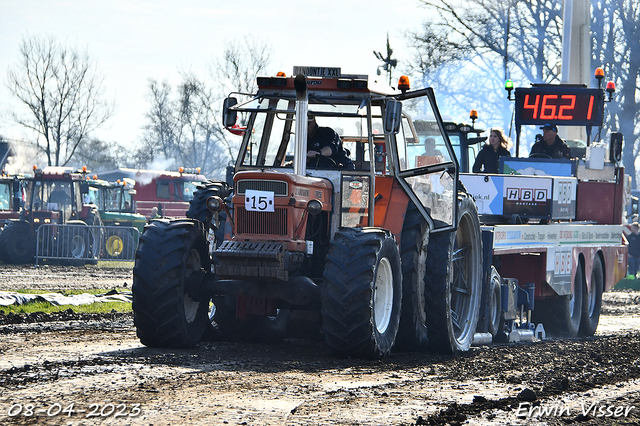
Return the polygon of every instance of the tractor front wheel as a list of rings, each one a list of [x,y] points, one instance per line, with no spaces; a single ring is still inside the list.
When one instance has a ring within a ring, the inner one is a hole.
[[[402,350],[422,352],[427,349],[428,342],[425,303],[425,279],[427,256],[427,250],[429,239],[429,229],[426,222],[414,204],[411,202],[404,219],[400,246],[403,281],[403,293],[401,317],[395,346]]]
[[[146,226],[136,253],[136,262],[133,272],[133,300],[134,322],[140,342],[146,346],[176,348],[193,346],[198,343],[208,322],[208,302],[196,300],[187,291],[187,282],[191,274],[202,269],[209,271],[210,265],[206,241],[199,222],[186,219],[169,220],[165,219],[156,219]]]
[[[372,228],[344,228],[336,232],[327,256],[322,293],[322,306],[321,313],[326,343],[339,355],[373,359],[383,357],[389,354],[393,346],[399,325],[402,295],[402,281],[399,250],[394,237],[386,231]]]

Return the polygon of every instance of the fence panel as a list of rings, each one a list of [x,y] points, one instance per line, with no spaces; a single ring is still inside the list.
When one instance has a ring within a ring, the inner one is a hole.
[[[134,261],[140,234],[136,227],[108,226],[90,226],[79,224],[42,224],[37,231],[36,256],[36,266],[40,260],[55,260],[70,265],[81,265],[89,263],[95,264],[100,260],[125,261]]]

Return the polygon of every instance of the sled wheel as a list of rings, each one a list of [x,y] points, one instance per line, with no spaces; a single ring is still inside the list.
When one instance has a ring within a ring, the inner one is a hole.
[[[489,314],[488,323],[488,332],[495,338],[499,332],[504,329],[503,322],[501,292],[501,283],[500,276],[493,265],[491,268],[489,279],[489,291],[487,300],[489,305],[488,314]]]
[[[187,280],[192,273],[203,269],[207,272],[210,268],[206,242],[199,222],[186,219],[156,219],[146,226],[136,253],[136,261],[133,273],[133,300],[134,322],[140,342],[147,346],[158,347],[191,347],[198,343],[207,324],[208,303],[196,300],[186,290]]]
[[[459,224],[455,233],[435,233],[430,236],[427,258],[426,295],[427,326],[429,335],[429,349],[434,352],[449,353],[468,350],[472,342],[478,320],[482,283],[482,252],[479,221],[476,207],[471,197],[461,192],[458,196],[458,212]]]
[[[573,295],[564,295],[550,298],[546,298],[536,302],[536,307],[533,313],[533,318],[534,322],[541,322],[544,326],[547,335],[551,337],[562,338],[571,338],[576,337],[579,330],[583,308],[583,293],[585,285],[583,277],[583,267],[580,262],[576,270],[574,282],[574,290]]]
[[[393,236],[386,231],[372,228],[345,228],[337,231],[329,249],[324,274],[321,314],[326,343],[339,355],[374,359],[388,355],[394,343],[399,324],[402,294],[402,283],[399,251]]]
[[[410,203],[403,226],[400,246],[403,281],[403,291],[401,315],[398,333],[396,340],[396,347],[401,350],[416,351],[426,351],[428,343],[425,304],[425,279],[427,256],[427,249],[429,238],[429,230],[426,222],[413,203]]]
[[[583,298],[581,322],[579,332],[579,336],[590,336],[594,335],[598,325],[602,304],[602,297],[604,282],[604,276],[602,262],[600,257],[596,256],[592,265],[591,280],[591,287],[590,291],[585,291]]]

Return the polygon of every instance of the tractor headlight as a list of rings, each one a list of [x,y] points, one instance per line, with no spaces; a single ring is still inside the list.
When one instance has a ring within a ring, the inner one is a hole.
[[[306,208],[310,215],[315,215],[319,214],[322,210],[323,205],[320,201],[316,200],[310,200],[307,204]]]
[[[210,196],[206,201],[206,205],[209,210],[213,212],[217,212],[223,209],[224,203],[222,199],[220,197],[216,196]]]

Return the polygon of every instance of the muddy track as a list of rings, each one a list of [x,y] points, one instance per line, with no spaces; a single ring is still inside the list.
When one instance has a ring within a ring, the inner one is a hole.
[[[587,425],[640,424],[640,334],[638,330],[640,293],[607,294],[599,331],[593,338],[473,347],[470,352],[454,356],[397,352],[381,362],[334,358],[322,342],[289,338],[281,345],[262,345],[243,343],[204,342],[190,350],[159,350],[141,346],[136,337],[131,314],[83,315],[71,313],[0,316],[0,424],[103,424],[168,425],[172,424],[291,425],[328,424],[336,425],[485,424],[576,424]],[[64,279],[72,287],[74,280]],[[113,273],[103,280],[113,280]]]

